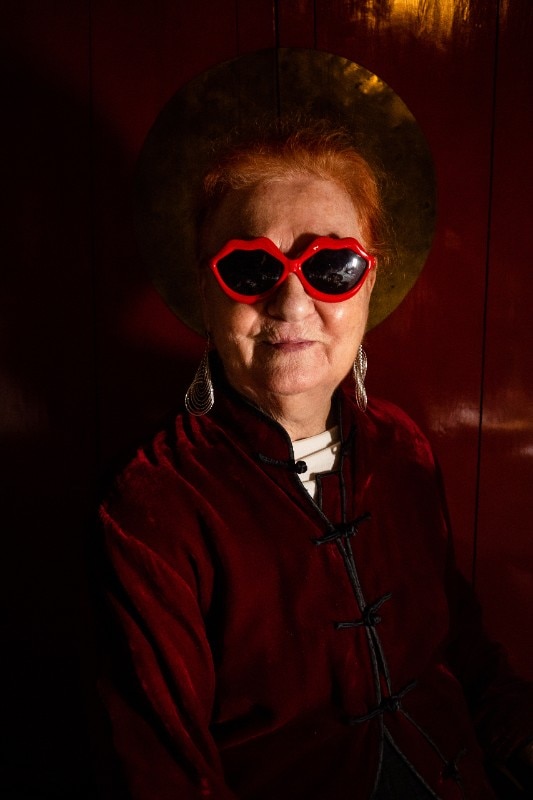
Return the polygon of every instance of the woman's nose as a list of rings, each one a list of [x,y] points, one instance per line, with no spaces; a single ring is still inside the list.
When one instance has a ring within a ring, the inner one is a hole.
[[[314,311],[314,303],[312,299],[306,292],[300,280],[297,275],[293,273],[288,275],[285,280],[267,301],[266,305],[266,309],[269,314],[275,318],[287,321],[297,321],[303,319]]]

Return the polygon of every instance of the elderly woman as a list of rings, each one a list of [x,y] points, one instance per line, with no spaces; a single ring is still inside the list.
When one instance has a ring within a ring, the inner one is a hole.
[[[140,800],[191,798],[295,799],[494,798],[483,769],[484,754],[503,763],[532,736],[531,693],[508,671],[501,651],[484,638],[477,607],[456,571],[437,471],[428,443],[410,419],[388,403],[365,400],[365,357],[361,347],[382,244],[380,202],[375,175],[344,133],[312,128],[271,136],[226,152],[206,175],[199,226],[199,276],[209,347],[186,397],[186,409],[123,472],[100,512],[105,534],[106,590],[113,609],[108,672],[103,688],[130,797]]]

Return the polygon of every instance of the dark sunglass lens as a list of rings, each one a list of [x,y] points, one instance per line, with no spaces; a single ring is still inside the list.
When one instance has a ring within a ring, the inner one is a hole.
[[[224,282],[230,289],[239,294],[246,296],[252,296],[261,294],[271,289],[281,277],[283,270],[283,265],[273,256],[262,250],[235,250],[218,261],[218,271]]]
[[[337,250],[322,250],[306,260],[302,267],[302,271],[305,277],[314,288],[323,293],[334,295],[346,293],[356,287],[363,277],[368,265],[367,259],[350,249],[345,248]]]

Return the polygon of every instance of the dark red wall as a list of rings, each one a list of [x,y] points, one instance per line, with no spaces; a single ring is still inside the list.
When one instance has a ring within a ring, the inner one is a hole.
[[[319,48],[347,57],[375,72],[397,91],[415,115],[433,151],[438,180],[439,218],[433,251],[418,284],[401,306],[368,337],[369,389],[402,404],[429,434],[443,468],[461,567],[475,578],[490,631],[504,641],[516,666],[533,677],[530,624],[533,549],[531,497],[533,484],[531,277],[531,209],[533,118],[533,5],[527,0],[315,0],[202,0],[104,0],[13,0],[2,5],[2,131],[4,135],[2,181],[4,234],[1,296],[3,345],[0,421],[2,433],[3,583],[9,613],[5,684],[8,768],[0,786],[2,797],[89,797],[91,749],[84,713],[89,710],[90,730],[97,729],[91,685],[91,654],[83,565],[86,533],[99,475],[157,424],[181,395],[201,351],[201,342],[172,316],[145,276],[137,253],[131,216],[132,173],[142,142],[161,107],[184,82],[212,65],[247,51],[275,45]]]

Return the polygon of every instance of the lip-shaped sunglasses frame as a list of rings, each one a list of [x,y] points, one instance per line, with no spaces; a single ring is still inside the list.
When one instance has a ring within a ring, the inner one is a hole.
[[[263,237],[247,240],[233,239],[228,241],[214,257],[209,260],[209,266],[223,292],[234,301],[247,304],[252,304],[267,299],[277,290],[290,274],[296,274],[308,295],[314,299],[325,302],[341,302],[351,298],[362,288],[370,271],[376,268],[377,261],[376,257],[368,253],[355,238],[335,238],[323,236],[313,240],[298,257],[293,259],[286,256],[270,239]],[[252,295],[242,294],[233,290],[224,280],[218,266],[222,259],[236,251],[263,251],[276,259],[283,267],[282,273],[274,285],[264,292]],[[313,286],[306,277],[302,268],[311,257],[322,251],[343,249],[354,252],[366,261],[366,267],[357,283],[348,291],[338,294],[323,292]]]

